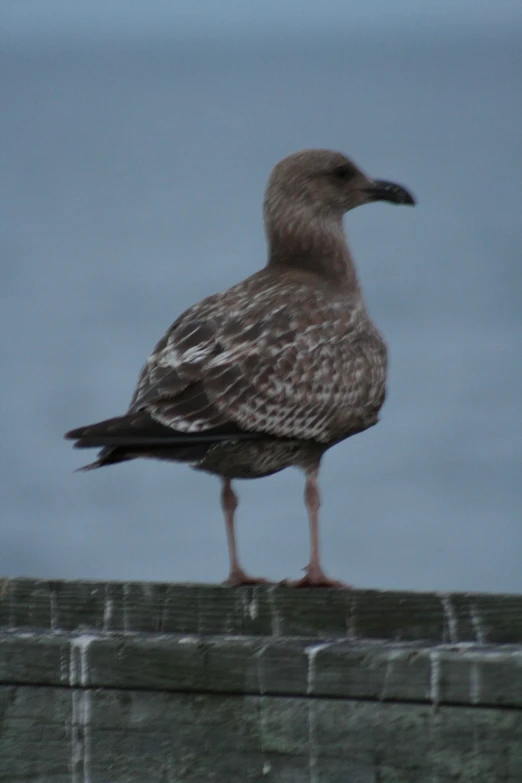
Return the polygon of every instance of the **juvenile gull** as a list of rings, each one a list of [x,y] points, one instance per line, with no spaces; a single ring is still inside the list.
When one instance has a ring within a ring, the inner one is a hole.
[[[268,248],[268,265],[245,280],[190,307],[175,322],[154,349],[141,373],[127,414],[67,432],[78,448],[102,447],[97,459],[84,470],[142,457],[179,461],[222,477],[221,502],[225,517],[230,563],[227,584],[252,584],[266,581],[248,575],[239,564],[233,522],[238,499],[231,485],[232,479],[262,477],[295,465],[306,474],[305,498],[310,524],[311,554],[304,576],[293,586],[342,586],[324,574],[319,557],[318,524],[319,495],[318,476],[321,456],[331,446],[376,424],[385,396],[387,354],[385,343],[368,315],[342,225],[343,213],[367,202],[378,201],[414,205],[414,198],[405,188],[394,183],[369,178],[343,154],[324,150],[304,150],[291,155],[274,166],[265,194],[264,217]]]

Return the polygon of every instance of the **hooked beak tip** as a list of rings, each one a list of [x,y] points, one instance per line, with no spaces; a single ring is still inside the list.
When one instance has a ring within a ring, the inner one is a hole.
[[[365,188],[364,191],[367,194],[370,201],[385,201],[399,205],[409,205],[414,206],[416,201],[411,192],[401,185],[396,183],[383,180],[374,180],[369,187]]]

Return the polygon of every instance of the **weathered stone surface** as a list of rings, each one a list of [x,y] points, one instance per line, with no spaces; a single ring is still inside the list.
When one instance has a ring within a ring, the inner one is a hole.
[[[234,588],[211,585],[183,585],[155,583],[116,583],[19,579],[0,580],[0,627],[88,631],[115,631],[209,635],[294,636],[325,638],[371,638],[398,641],[471,642],[495,644],[522,644],[522,596],[507,595],[417,593],[365,590],[294,590],[261,586]]]
[[[231,589],[218,586],[35,581],[22,579],[0,582],[0,783],[258,783],[520,783],[522,779],[522,598],[515,596],[476,596],[259,588]]]
[[[60,685],[173,692],[228,693],[247,695],[291,695],[373,700],[522,708],[522,647],[463,644],[457,645],[432,645],[419,643],[339,640],[320,642],[314,639],[259,637],[206,637],[157,634],[69,634],[58,632],[7,631],[0,634],[0,682],[12,685]]]
[[[69,766],[71,757],[71,713],[70,709],[71,693],[63,688],[13,687],[0,686],[0,782],[5,783],[48,781],[52,783],[72,783]]]
[[[416,704],[362,702],[353,700],[170,694],[129,691],[81,690],[74,705],[71,691],[63,688],[7,688],[0,687],[2,738],[0,744],[0,782],[5,783],[64,783],[73,781],[95,783],[197,783],[205,781],[236,783],[259,781],[330,783],[393,781],[400,783],[519,783],[522,778],[522,715],[521,711],[454,707],[433,708]]]

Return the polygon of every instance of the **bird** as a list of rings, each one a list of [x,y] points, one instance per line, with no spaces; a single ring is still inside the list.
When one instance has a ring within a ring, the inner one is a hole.
[[[235,513],[239,501],[231,483],[234,479],[263,477],[293,466],[305,472],[305,502],[309,521],[310,557],[301,579],[280,582],[293,587],[348,587],[344,583],[329,577],[322,568],[319,545],[319,471],[322,455],[335,444],[376,424],[386,395],[387,353],[386,343],[369,316],[343,226],[343,217],[348,211],[371,202],[383,201],[398,205],[415,205],[415,198],[403,185],[370,177],[343,153],[322,149],[305,149],[287,156],[273,167],[265,192],[263,208],[268,254],[266,265],[242,281],[191,306],[180,315],[157,344],[141,371],[127,413],[72,430],[64,435],[78,448],[101,448],[96,461],[79,470],[90,470],[142,457],[181,462],[220,478],[229,557],[229,572],[225,584],[236,586],[269,582],[242,569],[235,534]]]

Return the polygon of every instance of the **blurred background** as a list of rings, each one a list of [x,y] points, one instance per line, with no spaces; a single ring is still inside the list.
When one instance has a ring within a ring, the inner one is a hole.
[[[72,473],[95,453],[75,451],[61,438],[65,430],[125,411],[141,365],[168,325],[190,304],[241,279],[264,264],[266,253],[261,218],[262,193],[271,167],[278,159],[305,146],[343,150],[371,175],[405,183],[419,198],[415,211],[374,204],[347,215],[346,226],[371,314],[390,344],[389,395],[378,426],[330,450],[322,469],[322,535],[325,570],[360,587],[495,591],[522,591],[522,375],[521,68],[522,3],[472,0],[339,2],[207,0],[171,1],[91,0],[72,3],[4,0],[0,7],[3,187],[0,271],[1,472],[0,575],[219,582],[228,571],[218,480],[182,466],[139,461],[85,474]],[[243,563],[249,571],[275,579],[298,576],[308,557],[308,530],[303,500],[303,476],[290,470],[263,480],[239,483],[238,535]]]

